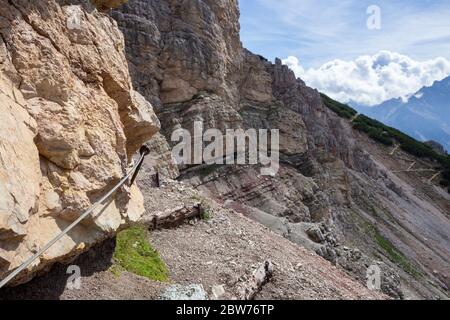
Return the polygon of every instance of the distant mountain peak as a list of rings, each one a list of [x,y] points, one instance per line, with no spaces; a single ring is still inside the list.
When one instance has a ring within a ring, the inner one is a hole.
[[[439,81],[435,81],[432,86],[422,88],[408,98],[407,100],[402,98],[391,99],[381,104],[371,107],[365,107],[360,105],[352,104],[358,111],[374,118],[407,133],[417,139],[423,141],[432,140],[441,144],[446,150],[450,150],[450,133],[448,129],[450,126],[450,76]]]

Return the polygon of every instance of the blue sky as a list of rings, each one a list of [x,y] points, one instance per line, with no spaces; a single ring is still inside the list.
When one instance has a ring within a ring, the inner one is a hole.
[[[241,12],[241,39],[246,48],[273,61],[277,56],[309,85],[343,102],[362,104],[371,106],[393,98],[401,98],[405,101],[423,87],[432,85],[434,81],[441,80],[450,75],[450,0],[444,0],[250,0],[239,0]],[[370,30],[367,26],[367,21],[370,16],[367,11],[372,4],[380,8],[381,26],[380,30]]]
[[[430,59],[440,56],[450,59],[450,0],[444,0],[327,0],[240,0],[241,18],[241,37],[245,47],[272,60],[276,57],[296,56],[304,67],[317,67],[333,59],[353,60],[362,55],[371,55],[383,50],[397,52],[418,60]],[[381,30],[369,30],[366,26],[368,15],[365,10],[371,5],[378,5],[381,10]]]

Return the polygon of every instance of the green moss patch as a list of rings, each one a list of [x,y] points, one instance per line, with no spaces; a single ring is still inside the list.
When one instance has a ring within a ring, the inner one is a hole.
[[[158,252],[152,248],[147,239],[148,231],[142,226],[135,226],[118,233],[116,240],[116,249],[114,254],[114,258],[119,267],[133,273],[154,280],[164,282],[168,280],[168,271],[166,266],[160,257]],[[116,272],[119,268],[115,268]]]

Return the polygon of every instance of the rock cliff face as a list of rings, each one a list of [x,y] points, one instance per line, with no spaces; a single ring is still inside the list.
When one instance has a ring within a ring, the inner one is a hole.
[[[168,142],[174,129],[181,128],[192,129],[194,121],[203,121],[205,129],[214,128],[221,130],[232,128],[280,129],[281,169],[275,177],[260,176],[258,166],[199,166],[182,171],[179,179],[190,183],[226,205],[251,217],[293,241],[317,252],[364,283],[368,266],[377,265],[383,270],[382,290],[394,297],[443,297],[449,285],[448,264],[450,260],[449,221],[450,204],[448,195],[436,186],[424,183],[424,177],[392,172],[403,169],[412,157],[402,153],[398,156],[389,156],[390,151],[354,131],[349,122],[338,117],[324,105],[318,92],[308,87],[277,59],[274,64],[242,48],[239,38],[238,8],[235,0],[210,1],[206,0],[183,1],[179,0],[152,1],[132,0],[112,14],[125,36],[126,50],[134,86],[145,98],[153,103],[162,125],[162,132]]]
[[[194,95],[201,91],[216,92],[229,102],[236,102],[238,98],[237,86],[239,74],[242,64],[242,53],[239,35],[239,12],[236,0],[204,1],[171,1],[132,1],[113,13],[127,40],[127,50],[131,71],[137,76],[133,78],[136,89],[145,94],[155,106],[159,106],[163,103],[174,103],[187,101],[192,99]]]
[[[164,127],[164,132],[169,135],[174,127],[178,128],[188,124],[166,107],[169,103],[173,109],[178,109],[188,102],[191,106],[186,112],[190,113],[188,119],[192,121],[191,114],[203,113],[206,128],[212,127],[221,128],[228,125],[232,128],[239,127],[242,120],[233,107],[237,105],[239,100],[239,88],[243,59],[243,54],[239,34],[239,13],[237,1],[222,1],[135,1],[129,2],[111,14],[117,21],[126,39],[126,51],[134,86],[155,108],[160,118],[166,115],[170,125]],[[152,156],[157,159],[156,163],[169,177],[174,178],[178,174],[170,157],[160,155],[153,152]],[[165,149],[169,149],[165,141],[159,139],[158,143],[151,142],[151,146],[158,145]],[[161,166],[161,160],[169,164]],[[201,100],[206,96],[206,101]]]
[[[195,187],[233,212],[237,211],[257,221],[293,242],[316,252],[365,285],[368,267],[377,266],[382,270],[381,289],[392,297],[435,298],[448,297],[450,250],[450,196],[422,174],[400,173],[414,161],[418,167],[429,168],[432,164],[399,151],[395,154],[354,130],[348,120],[341,119],[325,106],[318,92],[308,87],[278,60],[273,63],[243,48],[239,36],[239,12],[236,0],[132,0],[122,6],[123,0],[39,0],[0,0],[0,110],[2,117],[0,134],[0,279],[57,234],[115,185],[126,172],[133,155],[142,143],[148,142],[152,152],[146,163],[147,175],[157,170],[163,180],[176,178]],[[193,130],[194,121],[203,121],[204,129],[280,129],[280,168],[276,176],[262,176],[258,165],[177,166],[172,161],[170,136],[178,128]],[[56,261],[70,260],[131,222],[139,220],[144,210],[142,195],[136,187],[123,187],[103,212],[97,212],[60,241],[15,281],[24,282]],[[292,268],[285,267],[286,277]],[[150,188],[151,182],[142,185]]]
[[[114,20],[98,11],[96,7],[84,1],[42,0],[38,1],[0,0],[0,106],[2,117],[0,134],[0,277],[17,266],[56,235],[90,206],[123,177],[130,163],[131,155],[158,130],[160,125],[149,103],[137,92],[133,90],[125,57],[123,37]],[[129,222],[138,220],[143,211],[143,201],[139,189],[124,187],[100,216],[98,211],[82,225],[76,228],[53,247],[15,281],[24,281],[53,262],[74,257]],[[94,1],[101,10],[124,1]]]

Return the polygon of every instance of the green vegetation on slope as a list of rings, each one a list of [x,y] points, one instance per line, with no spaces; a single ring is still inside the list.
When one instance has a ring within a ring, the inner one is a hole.
[[[378,245],[386,254],[389,259],[390,260],[398,265],[406,272],[410,274],[416,278],[421,278],[422,274],[418,269],[406,256],[396,249],[394,245],[379,232],[378,228],[371,223],[367,222],[366,227],[368,231],[372,236]]]
[[[391,127],[387,126],[380,122],[376,120],[370,118],[364,115],[359,115],[354,121],[354,125],[358,129],[367,133],[368,131],[372,130],[376,130],[383,133],[389,139],[397,141],[400,145],[403,150],[415,156],[422,158],[427,158],[434,159],[440,162],[444,161],[443,157],[438,154],[429,146],[409,136],[398,130]]]
[[[160,257],[157,251],[152,248],[147,239],[147,230],[141,226],[135,226],[120,232],[117,236],[114,258],[119,266],[132,273],[158,281],[168,281],[168,271],[166,266]]]
[[[421,158],[426,158],[437,161],[440,167],[439,170],[443,170],[441,185],[448,188],[448,192],[450,192],[450,155],[440,155],[428,145],[417,140],[394,128],[388,126],[378,121],[361,114],[360,113],[353,121],[354,128],[360,131],[365,132],[368,136],[376,141],[388,146],[393,146],[395,142],[399,143],[402,150],[409,153],[414,156]],[[347,105],[338,102],[321,93],[325,105],[341,117],[348,119],[352,119],[357,113],[356,111]]]
[[[373,139],[383,144],[390,146],[395,145],[391,137],[387,131],[380,127],[376,126],[370,125],[368,120],[372,121],[373,120],[363,115],[359,115],[354,121],[354,128],[358,130],[366,133]]]
[[[326,95],[322,93],[321,92],[321,96],[323,101],[325,105],[341,117],[345,118],[350,119],[356,115],[357,115],[357,111],[345,104],[343,104],[332,99]]]
[[[426,158],[437,161],[440,166],[439,170],[443,170],[441,185],[448,187],[448,191],[450,192],[450,156],[446,156],[439,154],[426,144],[418,141],[415,139],[394,128],[387,126],[380,122],[363,115],[358,115],[358,117],[353,121],[355,129],[365,132],[372,138],[387,145],[393,145],[393,140],[399,143],[402,150],[403,150],[414,156],[421,158]]]

